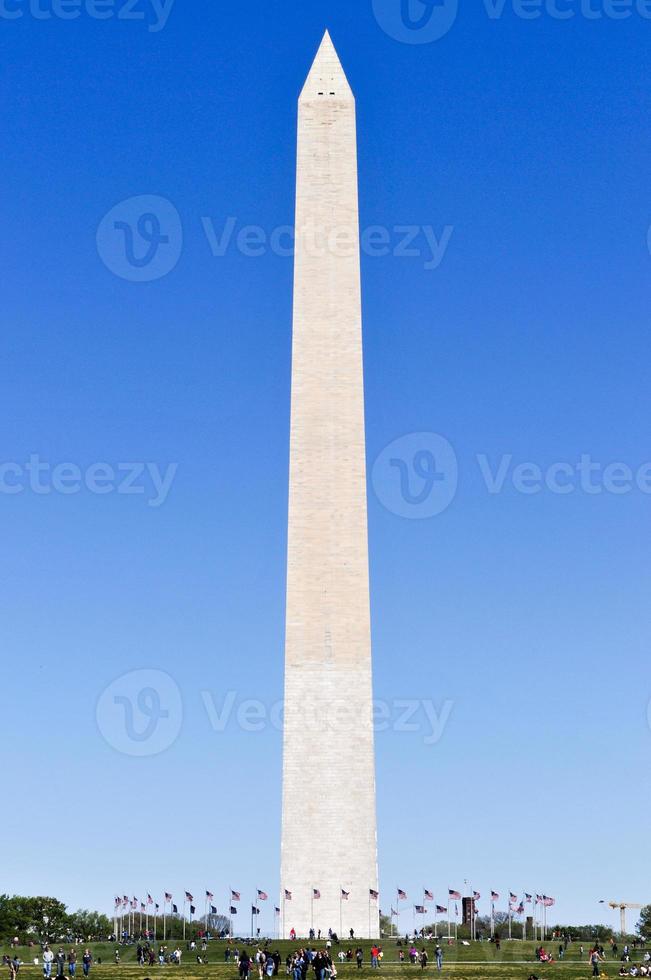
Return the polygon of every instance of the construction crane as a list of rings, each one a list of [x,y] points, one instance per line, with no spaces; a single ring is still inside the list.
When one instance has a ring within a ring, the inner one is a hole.
[[[627,936],[626,927],[626,909],[639,909],[643,908],[643,905],[638,903],[624,902],[614,902],[612,901],[607,903],[611,909],[620,909],[620,917],[621,933],[622,937]]]

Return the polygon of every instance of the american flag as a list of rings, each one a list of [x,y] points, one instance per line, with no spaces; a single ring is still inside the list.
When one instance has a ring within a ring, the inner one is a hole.
[[[174,914],[178,914],[178,907],[176,904],[172,904],[172,913]]]
[[[238,911],[236,907],[231,905],[230,908],[230,914],[232,915],[236,915]]]
[[[155,903],[155,910],[158,911],[160,907],[161,906],[157,903]]]
[[[292,900],[292,893],[288,889],[284,889],[284,896],[285,900]]]
[[[491,901],[494,902],[498,901],[500,896],[498,895],[500,894],[494,891],[491,891]]]
[[[545,896],[543,896],[543,905],[546,907],[551,907],[556,904],[555,903],[555,899]]]
[[[524,912],[525,908],[523,902],[521,901],[516,911],[521,916]]]
[[[231,891],[231,901],[240,901],[240,893],[236,891],[232,890]]]
[[[536,894],[536,903],[542,903],[543,899],[543,896],[541,895]]]
[[[172,900],[172,894],[167,892],[165,892],[165,902],[171,902]]]
[[[421,914],[425,915],[426,911],[425,907],[420,905],[416,905],[414,906],[416,914]]]
[[[140,911],[143,912],[146,910],[146,907],[144,902],[141,902],[140,905]]]
[[[479,892],[475,891],[473,891],[473,898],[475,901],[479,901],[481,899],[481,895]]]
[[[369,889],[369,893],[371,898],[375,900],[379,899],[379,892],[373,889]]]
[[[461,897],[461,893],[455,890],[451,889],[449,889],[449,897],[452,899],[456,900],[460,900],[462,896]]]
[[[350,893],[345,891],[342,887],[341,892],[341,898],[344,900],[348,900],[349,898]]]
[[[216,915],[217,913],[217,907],[213,905],[211,905],[210,910],[212,915]]]
[[[206,890],[206,898],[211,902],[214,897],[213,893],[208,890]]]
[[[190,905],[190,914],[193,915],[195,914],[196,910],[196,909],[194,905]]]
[[[390,911],[391,917],[400,915],[399,914],[399,912],[393,909],[393,907],[392,906]]]
[[[407,893],[403,890],[399,888],[397,890],[398,899],[401,900],[406,900],[407,898]]]
[[[434,895],[433,894],[430,890],[426,889],[424,889],[424,895],[425,899],[430,900],[430,901],[434,899]]]
[[[252,905],[251,910],[251,914],[255,916],[259,915],[261,910],[254,905]]]
[[[437,905],[436,906],[436,910],[437,914],[447,914],[447,908],[443,906]]]
[[[154,904],[154,901],[150,893],[147,896],[147,904],[150,904],[148,905]]]
[[[194,900],[193,896],[190,892],[186,891],[185,893],[185,897],[188,902],[192,903]]]
[[[137,908],[137,899],[134,898],[131,902],[130,905],[131,909],[134,910]]]
[[[115,908],[117,909],[121,904],[121,899],[118,897],[116,897],[115,900]]]
[[[266,901],[268,898],[268,894],[262,890],[258,889],[257,891],[257,895],[259,900]]]
[[[509,897],[511,902],[514,903],[518,901],[517,896],[512,892],[511,891]]]
[[[532,895],[527,893],[525,893],[525,899],[527,903],[531,903],[532,901]]]
[[[321,894],[319,889],[313,888],[313,899],[319,899],[321,898]]]

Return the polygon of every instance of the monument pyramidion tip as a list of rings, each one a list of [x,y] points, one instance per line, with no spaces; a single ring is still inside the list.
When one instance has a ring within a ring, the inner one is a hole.
[[[328,31],[326,30],[300,96],[300,102],[311,101],[320,99],[355,100],[340,60]]]

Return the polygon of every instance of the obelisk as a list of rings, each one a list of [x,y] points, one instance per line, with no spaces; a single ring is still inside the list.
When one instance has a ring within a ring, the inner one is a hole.
[[[310,928],[374,938],[379,935],[374,747],[373,728],[359,236],[355,99],[327,31],[299,99],[287,583],[281,885],[282,935],[308,936]]]

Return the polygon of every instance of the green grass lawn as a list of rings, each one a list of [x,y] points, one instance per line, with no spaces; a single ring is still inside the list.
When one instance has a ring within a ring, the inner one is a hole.
[[[582,961],[579,957],[580,942],[570,946],[564,960],[551,964],[536,963],[533,942],[503,941],[501,951],[497,952],[493,944],[475,943],[469,946],[443,944],[445,957],[443,975],[453,976],[459,980],[526,980],[532,972],[544,980],[590,980],[591,970],[587,963],[588,942],[583,943],[586,953]],[[237,970],[233,962],[224,963],[225,941],[209,942],[207,965],[197,965],[195,953],[186,951],[184,943],[178,943],[183,953],[181,966],[138,966],[134,947],[120,947],[121,962],[116,965],[114,959],[116,944],[89,944],[95,959],[101,958],[102,962],[93,964],[90,980],[143,980],[147,977],[157,980],[167,974],[181,974],[184,980],[237,980]],[[367,941],[359,941],[365,950],[365,965],[360,972],[354,963],[336,964],[340,980],[351,980],[355,977],[376,975],[384,980],[406,980],[423,976],[420,967],[406,963],[400,966],[395,938],[382,943],[385,955],[381,969],[378,974],[370,969],[368,952],[371,944]],[[33,965],[33,957],[41,955],[38,947],[18,947],[18,953],[24,964],[19,973],[19,980],[41,980],[43,967]],[[606,949],[607,961],[602,965],[603,975],[611,980],[617,976],[620,963],[611,957]],[[283,958],[299,944],[271,940],[268,948],[278,950]],[[434,942],[425,944],[430,953],[430,963],[424,973],[433,977],[438,976],[431,954]],[[80,961],[84,946],[78,948],[77,980],[83,980]],[[544,948],[558,955],[558,942],[547,941]],[[236,942],[240,949],[247,948],[251,953],[255,945]],[[286,980],[284,964],[278,980]],[[637,951],[633,960],[641,961],[642,953]],[[307,980],[313,980],[314,974],[309,971]],[[257,980],[257,972],[253,971],[251,980]],[[177,943],[167,943],[172,950]],[[343,942],[339,948],[349,948]],[[2,952],[11,952],[6,946]],[[59,944],[53,943],[55,952]]]

